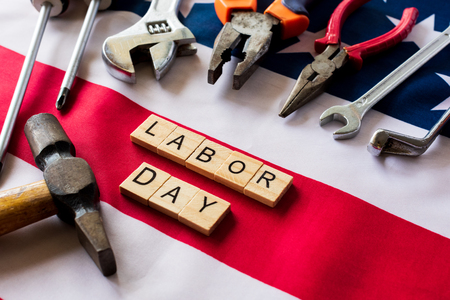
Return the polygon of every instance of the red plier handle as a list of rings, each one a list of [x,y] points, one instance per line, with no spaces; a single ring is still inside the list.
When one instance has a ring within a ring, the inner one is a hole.
[[[350,62],[359,70],[362,67],[363,59],[370,56],[375,55],[399,43],[408,36],[414,26],[418,16],[418,11],[415,7],[404,9],[401,20],[397,26],[390,31],[378,37],[365,42],[344,48],[348,54]]]
[[[305,31],[309,25],[309,20],[308,13],[305,11],[296,13],[292,11],[283,4],[281,0],[275,0],[265,11],[264,13],[268,13],[280,20],[281,28],[282,29],[281,38],[285,39],[299,35]],[[223,24],[231,20],[231,13],[234,11],[251,11],[255,12],[257,8],[257,0],[216,0],[214,5],[218,17]],[[299,4],[308,3],[308,0],[294,0]]]
[[[418,17],[418,10],[415,8],[408,8],[404,10],[400,23],[390,31],[378,37],[365,42],[344,48],[347,53],[348,53],[350,61],[357,70],[361,68],[363,60],[362,59],[381,52],[395,45],[403,40],[411,31]],[[324,38],[318,39],[315,42],[315,50],[319,53],[323,52],[328,45],[336,44],[340,44],[340,33],[342,25],[348,16],[356,9],[371,0],[343,0],[333,13],[328,24],[327,32]]]
[[[340,37],[341,33],[341,29],[343,24],[349,15],[355,11],[355,10],[371,0],[344,0],[337,6],[330,18],[327,28],[325,37],[315,41],[315,50],[317,53],[321,53],[325,50],[328,45],[335,44],[339,44],[340,46],[341,41]]]

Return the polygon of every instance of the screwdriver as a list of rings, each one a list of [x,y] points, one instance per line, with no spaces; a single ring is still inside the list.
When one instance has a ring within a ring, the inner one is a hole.
[[[111,4],[113,0],[85,0],[89,5],[81,30],[76,43],[74,51],[70,60],[68,68],[66,71],[56,103],[56,107],[59,111],[62,109],[67,100],[77,72],[83,54],[91,32],[96,15],[99,10],[104,10],[108,8]]]
[[[9,143],[16,119],[22,103],[24,96],[31,74],[37,54],[49,17],[53,17],[62,14],[67,8],[70,0],[31,0],[32,4],[39,12],[38,22],[33,34],[31,43],[29,48],[13,95],[0,135],[0,173],[3,169],[6,152]]]

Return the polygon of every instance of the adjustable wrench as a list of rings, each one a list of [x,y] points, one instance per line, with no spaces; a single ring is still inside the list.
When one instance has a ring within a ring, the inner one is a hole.
[[[107,38],[104,43],[102,55],[108,71],[112,76],[120,80],[131,83],[136,83],[135,72],[133,62],[138,63],[144,61],[152,60],[156,79],[162,78],[169,69],[174,61],[175,56],[184,56],[196,54],[197,49],[191,44],[197,41],[191,31],[182,24],[177,17],[180,0],[152,0],[150,7],[148,11],[141,20],[131,27],[113,36]]]
[[[345,126],[333,133],[334,139],[347,139],[352,138],[357,135],[361,126],[362,119],[366,112],[371,108],[386,95],[395,88],[424,64],[438,53],[450,43],[450,26],[437,37],[422,48],[361,97],[357,100],[347,105],[338,106],[334,106],[326,110],[320,117],[320,124],[321,126],[335,120],[342,122]]]

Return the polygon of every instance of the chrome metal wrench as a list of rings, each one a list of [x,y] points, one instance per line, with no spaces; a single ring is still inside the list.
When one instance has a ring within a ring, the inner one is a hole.
[[[357,100],[347,105],[338,106],[334,106],[326,110],[320,117],[320,122],[321,126],[328,123],[333,120],[342,122],[345,126],[334,132],[333,135],[334,139],[347,139],[352,138],[357,135],[361,126],[362,119],[367,111],[371,108],[385,96],[445,47],[450,43],[450,26],[437,37],[417,52],[361,97]]]
[[[408,156],[418,156],[424,153],[430,146],[439,134],[440,131],[450,118],[450,108],[449,108],[424,138],[418,138],[387,130],[379,129],[373,135],[367,147],[367,149],[372,155],[377,156],[381,155],[382,153],[393,154]]]
[[[191,31],[182,24],[177,17],[180,0],[152,0],[150,7],[148,11],[141,20],[131,27],[117,34],[106,39],[103,45],[103,59],[106,64],[108,72],[114,77],[125,82],[136,83],[134,63],[152,60],[156,79],[158,80],[164,76],[170,68],[173,63],[176,56],[183,56],[196,54],[197,49],[191,44],[196,41],[194,36]]]

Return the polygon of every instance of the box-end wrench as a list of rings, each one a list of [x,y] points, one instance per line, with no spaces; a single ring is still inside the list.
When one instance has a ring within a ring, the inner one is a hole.
[[[418,138],[387,130],[379,129],[373,135],[367,147],[367,149],[372,155],[377,156],[381,155],[382,153],[409,156],[418,156],[424,153],[430,146],[437,137],[440,131],[450,118],[450,108],[449,108],[424,138]]]
[[[333,120],[342,122],[345,126],[334,132],[333,135],[334,139],[347,139],[352,138],[357,135],[361,126],[361,122],[366,112],[391,91],[450,43],[450,26],[437,37],[417,52],[361,97],[357,100],[347,105],[338,106],[334,106],[326,110],[320,117],[320,122],[321,126],[328,123]]]
[[[156,79],[158,80],[164,76],[170,68],[176,56],[183,56],[196,54],[197,49],[191,44],[197,41],[191,31],[182,24],[177,17],[180,0],[153,0],[148,11],[141,20],[131,27],[113,36],[107,38],[103,45],[103,59],[106,64],[108,72],[114,77],[125,82],[136,83],[134,63],[152,60]]]

